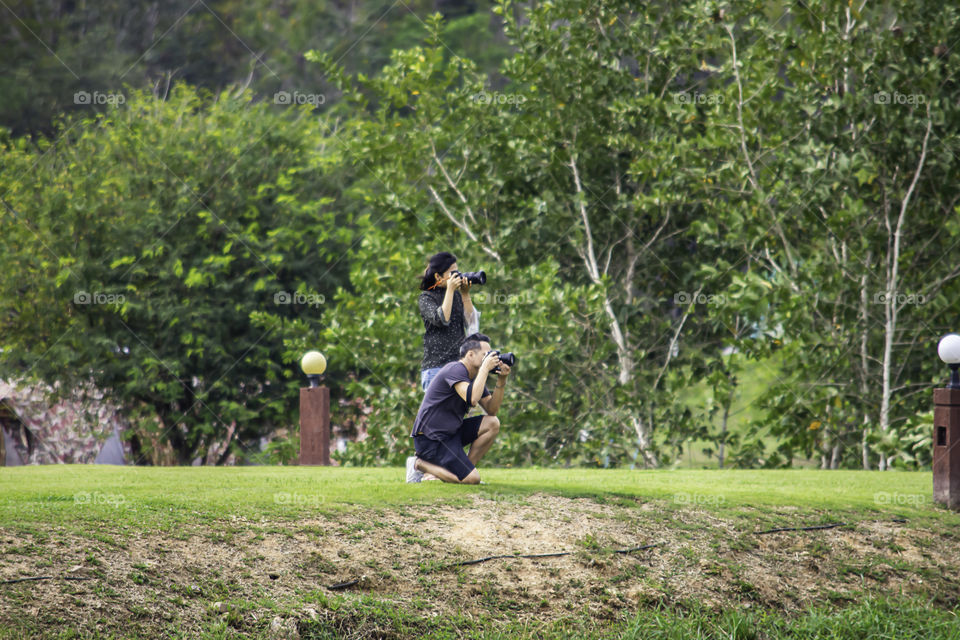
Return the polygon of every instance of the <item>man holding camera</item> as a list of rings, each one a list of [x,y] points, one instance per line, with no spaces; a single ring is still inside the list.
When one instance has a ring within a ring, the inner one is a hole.
[[[489,337],[475,332],[466,338],[460,348],[460,359],[442,367],[428,387],[417,415],[411,435],[414,440],[417,455],[407,459],[407,482],[420,482],[427,473],[445,482],[471,484],[477,484],[481,481],[476,465],[489,450],[499,431],[500,422],[496,415],[502,402],[510,366],[500,360],[499,352],[491,350]],[[469,409],[479,404],[488,414],[464,419]],[[492,371],[499,374],[493,393],[486,389],[486,382]],[[463,448],[469,445],[469,452],[465,453]]]

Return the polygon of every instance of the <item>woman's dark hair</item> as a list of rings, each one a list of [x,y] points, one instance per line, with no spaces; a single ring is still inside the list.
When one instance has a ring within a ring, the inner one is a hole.
[[[426,290],[435,285],[436,281],[435,275],[438,274],[442,275],[449,267],[457,261],[456,256],[448,252],[440,252],[429,258],[428,265],[421,277],[420,290]]]

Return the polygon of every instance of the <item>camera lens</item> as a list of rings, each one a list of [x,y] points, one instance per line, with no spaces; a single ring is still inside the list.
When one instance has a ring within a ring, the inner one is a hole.
[[[456,272],[456,274],[465,279],[471,284],[482,285],[486,283],[486,276],[484,271],[479,271],[477,272]]]

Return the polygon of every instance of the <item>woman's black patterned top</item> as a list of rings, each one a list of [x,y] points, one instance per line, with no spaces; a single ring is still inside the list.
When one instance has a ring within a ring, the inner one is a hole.
[[[437,289],[422,292],[418,300],[421,317],[425,326],[424,343],[424,353],[421,370],[440,367],[459,359],[459,348],[465,337],[464,305],[459,291],[454,292],[452,308],[449,321],[444,322],[441,307],[446,289],[438,287]]]

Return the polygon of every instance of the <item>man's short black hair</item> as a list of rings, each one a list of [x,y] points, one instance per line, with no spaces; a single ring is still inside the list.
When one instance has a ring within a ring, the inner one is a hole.
[[[481,333],[475,333],[466,337],[460,348],[460,358],[464,357],[472,350],[481,348],[481,343],[484,342],[490,343],[489,337]]]

